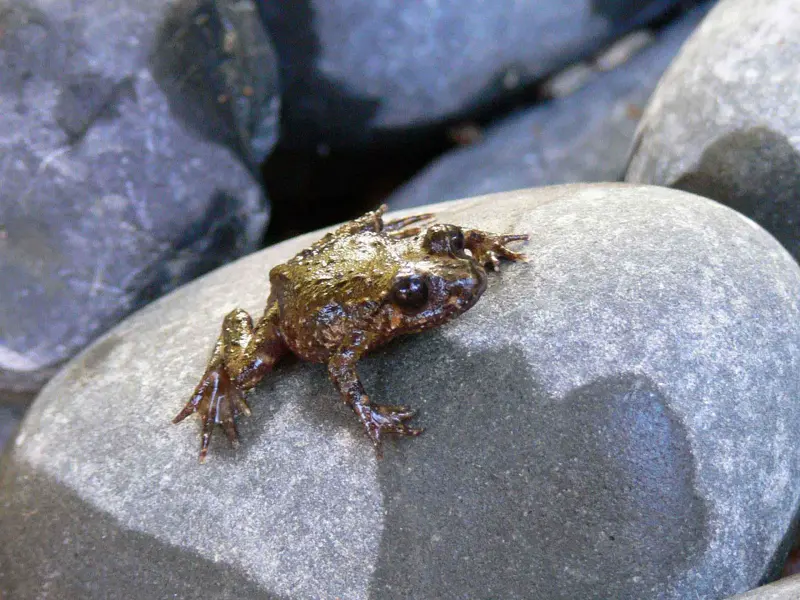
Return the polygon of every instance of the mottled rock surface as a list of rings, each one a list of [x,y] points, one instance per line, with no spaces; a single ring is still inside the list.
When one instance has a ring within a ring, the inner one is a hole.
[[[406,128],[424,126],[471,113],[480,108],[518,93],[520,88],[594,52],[614,38],[682,3],[676,0],[551,0],[534,2],[466,0],[435,0],[424,2],[398,2],[394,0],[305,0],[290,2],[262,2],[258,3],[281,58],[287,144],[360,144],[382,134],[401,133]]]
[[[0,388],[23,390],[38,387],[54,367],[129,312],[174,287],[258,247],[269,215],[260,186],[230,148],[202,135],[201,129],[171,110],[170,103],[188,103],[190,85],[203,78],[192,70],[172,75],[190,78],[183,86],[183,99],[165,94],[149,70],[160,29],[176,6],[163,0],[123,1],[93,0],[38,2],[0,1],[0,304]],[[205,77],[246,73],[247,68],[233,65],[238,48],[235,38],[229,45],[231,56],[226,62],[209,50],[215,45],[206,38],[207,46],[197,45],[194,59],[206,70]],[[251,4],[247,20],[246,3],[219,1],[213,5],[237,11],[238,21],[214,38],[219,46],[227,36],[259,21]],[[252,77],[253,98],[274,103],[275,88],[270,90],[265,74],[261,85]],[[269,117],[251,124],[251,138],[270,144],[264,137]],[[265,61],[261,69],[274,74],[276,64]],[[237,116],[260,114],[242,110]],[[162,83],[170,77],[165,66]]]
[[[713,198],[753,218],[773,234],[796,258],[800,257],[800,122],[800,5],[793,0],[729,0],[718,4],[687,43],[660,83],[641,121],[626,180],[674,187]]]
[[[267,270],[309,244],[319,233],[296,238],[212,273],[145,308],[90,346],[49,383],[28,414],[0,475],[0,590],[8,597],[94,598],[213,597],[282,598],[725,598],[773,576],[787,550],[782,540],[797,512],[800,483],[797,437],[800,352],[800,268],[774,239],[743,216],[710,201],[669,189],[615,185],[526,190],[433,207],[441,220],[503,232],[527,232],[529,262],[504,266],[475,308],[445,327],[393,343],[361,362],[360,373],[376,401],[414,404],[427,431],[417,439],[390,440],[379,462],[351,411],[341,404],[321,365],[297,363],[283,366],[249,396],[254,416],[239,421],[243,445],[233,451],[216,435],[207,464],[197,465],[198,423],[169,424],[198,380],[224,314],[238,305],[258,315],[268,293]]]
[[[707,11],[696,9],[659,34],[657,41],[611,72],[593,71],[582,88],[568,97],[554,100],[521,112],[485,130],[481,141],[449,153],[438,159],[391,196],[388,202],[393,210],[435,202],[535,186],[578,182],[617,181],[624,177],[629,151],[640,115],[659,79],[683,43]]]

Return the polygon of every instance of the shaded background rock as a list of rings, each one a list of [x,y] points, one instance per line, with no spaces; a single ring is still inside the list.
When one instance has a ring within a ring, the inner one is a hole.
[[[626,176],[627,181],[670,186],[704,195],[728,205],[752,217],[770,231],[797,258],[800,254],[800,122],[797,117],[800,112],[800,5],[790,0],[729,0],[718,5],[687,43],[660,83],[642,119]]]
[[[479,137],[483,128],[491,127],[515,111],[547,107],[553,81],[564,79],[561,69],[578,61],[591,60],[598,70],[620,62],[620,48],[630,55],[630,42],[663,35],[662,27],[676,19],[695,2],[596,2],[592,18],[586,15],[588,3],[541,2],[516,8],[524,14],[522,20],[539,23],[523,36],[523,48],[513,48],[513,40],[490,31],[518,13],[502,13],[507,4],[437,2],[417,4],[391,4],[397,18],[389,19],[386,4],[371,12],[376,4],[325,2],[320,10],[325,13],[343,12],[341,31],[327,35],[337,44],[346,42],[363,50],[351,71],[358,71],[366,63],[377,66],[367,74],[352,72],[353,78],[394,77],[393,73],[380,71],[405,60],[404,68],[420,70],[420,75],[396,73],[402,93],[415,96],[402,106],[417,106],[417,97],[435,104],[441,97],[423,58],[435,53],[437,61],[453,62],[453,68],[438,69],[436,75],[445,86],[458,83],[456,92],[464,92],[496,68],[497,89],[453,114],[426,122],[381,129],[365,120],[382,100],[371,102],[347,94],[360,86],[347,87],[340,81],[328,81],[315,65],[323,54],[317,29],[328,26],[313,3],[261,3],[281,57],[283,82],[291,99],[284,102],[282,137],[263,169],[266,187],[274,204],[267,241],[271,243],[354,217],[373,208],[437,157]],[[564,45],[551,43],[563,31],[575,32],[582,27],[576,21],[586,18],[587,31],[599,23],[617,23],[614,33],[582,46],[577,55],[573,37]],[[383,31],[404,30],[401,17],[429,20],[416,32],[367,47],[375,32],[350,36],[351,19],[360,29],[373,25]],[[534,79],[522,79],[516,65],[502,64],[504,53],[547,53],[547,62],[527,65],[535,71]],[[620,124],[627,138],[639,115],[639,105],[623,109],[627,114],[607,118],[628,121]],[[463,46],[481,58],[478,69],[457,51]],[[646,24],[606,52],[609,45],[636,23]],[[619,161],[626,160],[628,140],[617,142]],[[413,45],[413,36],[430,34],[430,44]],[[594,110],[587,109],[596,121],[607,107]],[[350,6],[357,19],[344,12],[344,6]],[[580,155],[576,155],[574,169],[579,169]],[[452,49],[448,46],[451,34],[455,36]],[[425,202],[437,202],[444,198],[432,197]],[[587,164],[598,157],[588,153]],[[365,127],[375,132],[364,137]],[[549,33],[535,36],[544,27]],[[409,53],[403,60],[394,54]],[[601,94],[601,105],[610,100]],[[586,166],[591,173],[600,167]],[[565,95],[562,84],[558,96]],[[566,129],[576,134],[574,125]]]
[[[170,7],[166,18],[159,28],[158,35],[152,54],[152,65],[157,79],[168,94],[172,112],[181,117],[188,126],[199,131],[209,139],[228,146],[240,155],[244,163],[256,173],[276,142],[278,135],[280,106],[277,57],[261,21],[253,0],[180,0]]]
[[[0,453],[15,432],[22,415],[23,411],[21,407],[13,407],[9,405],[0,405]]]
[[[587,69],[588,80],[581,89],[564,98],[554,100],[526,110],[484,130],[479,141],[444,155],[390,196],[388,203],[394,209],[527,187],[563,183],[619,180],[623,178],[631,145],[640,115],[659,79],[683,43],[708,10],[697,8],[659,33],[654,43],[611,72]]]
[[[315,148],[320,142],[334,146],[363,144],[393,133],[408,136],[408,130],[462,117],[519,94],[522,89],[573,62],[596,51],[611,40],[677,6],[692,3],[678,0],[578,0],[541,2],[437,0],[433,2],[396,2],[392,0],[306,0],[291,2],[259,2],[259,6],[281,58],[285,108],[285,144]]]
[[[787,549],[786,537],[798,512],[798,364],[800,360],[800,268],[772,237],[736,212],[695,196],[662,188],[601,185],[546,188],[497,195],[434,207],[442,220],[502,232],[527,231],[529,262],[506,266],[474,308],[448,326],[392,344],[360,363],[365,386],[381,401],[406,401],[419,407],[423,437],[390,442],[380,463],[350,410],[341,404],[322,367],[296,363],[282,367],[251,394],[252,417],[239,422],[244,445],[233,451],[217,435],[208,464],[197,466],[198,424],[170,425],[202,371],[223,315],[237,305],[257,314],[269,293],[265,273],[320,235],[305,235],[228,266],[152,304],[93,344],[50,382],[28,413],[12,451],[4,457],[0,498],[0,580],[4,594],[34,596],[45,586],[55,596],[138,598],[154,590],[189,597],[234,593],[256,598],[532,597],[563,598],[724,598],[775,576]]]
[[[182,283],[259,247],[269,213],[261,187],[230,149],[204,139],[171,112],[168,98],[153,78],[148,66],[158,30],[172,4],[161,0],[136,2],[79,0],[42,3],[0,0],[0,303],[0,389],[33,390],[52,373],[52,367],[67,358],[124,315]],[[269,45],[264,33],[257,28],[257,16],[246,2],[221,0],[212,5],[229,17],[224,32],[193,46],[195,65],[220,85],[249,84],[253,90],[250,107],[239,107],[226,122],[263,155],[274,136],[275,62],[237,60],[242,48],[231,42],[228,53],[213,49],[234,34],[257,43],[255,51]]]

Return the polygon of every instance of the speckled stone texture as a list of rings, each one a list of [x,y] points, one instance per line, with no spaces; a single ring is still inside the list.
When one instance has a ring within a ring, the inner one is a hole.
[[[777,242],[748,219],[716,203],[677,191],[620,184],[529,189],[432,207],[441,220],[501,232],[528,232],[528,262],[503,266],[476,307],[443,328],[395,342],[363,360],[359,371],[374,400],[416,405],[426,431],[420,438],[388,441],[380,462],[354,416],[340,401],[321,365],[285,364],[249,396],[254,416],[240,420],[241,448],[232,450],[217,433],[206,465],[198,465],[199,431],[197,420],[171,425],[198,380],[224,314],[238,305],[259,315],[268,293],[267,270],[308,245],[319,233],[286,242],[212,273],[145,308],[89,347],[48,384],[26,417],[0,474],[0,591],[10,598],[210,598],[608,598],[717,599],[749,589],[775,573],[800,496],[799,464],[800,268]]]
[[[387,202],[393,210],[436,202],[527,187],[576,182],[616,181],[624,177],[629,151],[640,115],[659,79],[685,40],[708,10],[697,8],[660,33],[655,42],[612,72],[596,72],[584,87],[566,98],[554,100],[521,112],[485,130],[481,141],[449,153],[438,159],[392,195]]]
[[[753,218],[773,234],[797,259],[800,254],[800,104],[800,4],[794,0],[727,0],[719,3],[687,43],[660,83],[642,119],[626,177],[627,181],[670,186],[713,198]]]
[[[446,119],[472,114],[477,109],[518,94],[519,89],[599,50],[606,42],[680,4],[687,5],[693,2],[673,0],[540,0],[532,3],[515,0],[435,0],[404,2],[393,0],[294,0],[290,2],[258,2],[281,59],[287,144],[362,144],[382,134],[403,134],[405,129],[439,123]]]
[[[228,20],[228,29],[212,40],[230,39],[228,61],[212,53],[213,41],[198,45],[193,59],[209,72],[181,70],[183,99],[165,94],[149,69],[160,28],[178,6],[165,0],[56,0],[45,2],[0,1],[0,307],[0,389],[37,389],[55,364],[69,357],[133,309],[201,274],[259,247],[269,212],[259,185],[234,153],[170,110],[170,103],[189,104],[191,84],[204,77],[214,84],[221,76],[212,66],[252,79],[253,97],[268,103],[275,99],[267,76],[278,68],[267,60],[259,66],[266,74],[259,77],[234,60],[240,50],[235,33],[243,29],[254,37],[259,18],[251,3],[248,21],[245,2],[216,1],[216,5],[236,11],[238,21]],[[257,138],[270,119],[254,109],[247,115],[261,114],[265,121],[238,123]],[[170,46],[160,53],[177,61],[181,51]],[[207,25],[218,14],[206,6]],[[204,33],[192,30],[183,43]],[[169,71],[165,66],[160,76],[166,81]]]

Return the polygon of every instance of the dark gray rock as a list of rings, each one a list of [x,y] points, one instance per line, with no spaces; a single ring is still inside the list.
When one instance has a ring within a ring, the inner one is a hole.
[[[266,224],[267,208],[259,184],[230,150],[204,137],[169,109],[178,99],[164,94],[149,70],[158,34],[172,5],[162,0],[126,1],[59,0],[42,4],[0,0],[0,271],[0,377],[0,388],[34,389],[52,373],[52,366],[67,358],[124,315],[174,287],[258,247]],[[232,58],[216,70],[232,82],[251,81],[252,98],[274,105],[275,89],[268,93],[267,76],[254,75],[254,62],[241,67],[235,60],[243,50],[236,31],[246,40],[257,37],[252,25],[259,21],[251,3],[219,1],[212,4],[231,18],[217,40],[227,37]],[[259,154],[270,144],[265,128],[269,118],[253,122],[255,113],[240,107],[229,122]],[[210,73],[221,58],[197,44],[194,59]],[[274,74],[275,64],[266,61],[259,68]],[[185,75],[193,85],[202,79],[188,71]]]
[[[0,492],[0,591],[10,597],[150,598],[154,596],[276,598],[720,598],[752,588],[779,569],[800,491],[796,365],[800,359],[800,268],[772,237],[740,214],[704,199],[664,188],[605,185],[528,190],[433,207],[442,221],[531,234],[529,262],[505,266],[474,309],[443,328],[394,343],[364,360],[359,371],[376,401],[404,401],[420,408],[421,438],[389,441],[379,462],[350,410],[341,404],[321,365],[287,364],[251,393],[252,417],[240,420],[241,448],[230,450],[217,433],[208,464],[197,465],[198,423],[170,424],[200,376],[223,315],[237,305],[258,314],[268,293],[265,274],[320,234],[293,239],[216,272],[145,308],[92,345],[49,383],[29,412],[5,461]]]
[[[642,119],[625,180],[675,187],[713,198],[753,218],[771,232],[796,258],[800,257],[800,119],[800,88],[798,84],[800,57],[800,6],[792,0],[732,0],[719,4],[688,42],[659,85]]]
[[[170,7],[159,29],[151,60],[156,78],[168,94],[172,111],[209,139],[225,144],[238,152],[249,167],[256,171],[277,141],[280,110],[277,56],[267,35],[253,0],[179,0]]]
[[[4,448],[9,439],[15,432],[22,415],[21,407],[4,406],[0,399],[0,452]]]
[[[527,187],[576,182],[615,181],[623,178],[630,148],[641,112],[661,76],[682,44],[707,11],[696,9],[662,32],[657,41],[611,72],[593,72],[582,88],[571,95],[521,112],[485,130],[482,141],[450,152],[434,162],[390,197],[388,202],[391,208],[400,209],[429,203]]]
[[[393,0],[305,0],[289,2],[262,2],[258,3],[281,58],[285,108],[285,143],[299,145],[363,143],[378,137],[468,114],[519,93],[519,89],[594,52],[614,38],[684,2],[677,0],[583,0],[523,2],[512,0],[439,0],[428,2],[397,2]]]
[[[785,579],[767,586],[763,586],[755,589],[747,593],[732,597],[728,600],[795,600],[800,597],[800,576],[797,576]]]

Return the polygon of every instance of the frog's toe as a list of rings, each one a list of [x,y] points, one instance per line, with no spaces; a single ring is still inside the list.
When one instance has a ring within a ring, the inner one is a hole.
[[[390,417],[396,420],[403,421],[412,418],[417,414],[417,410],[403,405],[378,405],[373,408],[381,415]]]
[[[238,445],[238,433],[236,429],[235,418],[240,414],[250,415],[250,410],[244,400],[242,393],[226,373],[223,367],[219,367],[207,371],[192,397],[174,419],[172,423],[178,423],[197,411],[201,419],[202,425],[201,448],[199,456],[199,462],[203,463],[207,455],[210,442],[215,424],[219,424],[223,429],[230,443],[234,446]]]
[[[499,235],[497,244],[494,248],[494,254],[499,258],[501,257],[510,261],[525,261],[525,255],[521,253],[513,251],[507,248],[506,245],[511,242],[522,241],[527,241],[530,237],[526,234]]]

